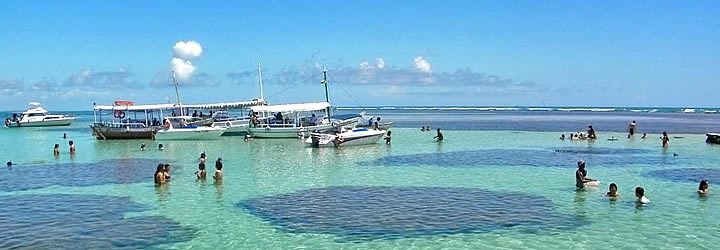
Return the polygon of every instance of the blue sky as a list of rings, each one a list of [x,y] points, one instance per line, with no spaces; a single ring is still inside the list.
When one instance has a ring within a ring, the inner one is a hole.
[[[193,103],[252,99],[258,97],[255,70],[257,62],[263,62],[266,98],[273,103],[323,100],[320,65],[327,65],[331,78],[331,99],[335,105],[369,106],[378,105],[531,105],[600,106],[720,106],[720,1],[327,1],[66,1],[1,1],[0,8],[0,110],[19,110],[32,100],[43,102],[51,109],[90,109],[93,102],[109,103],[117,99],[128,99],[144,103],[172,102],[174,95],[169,74],[172,58],[178,56],[172,48],[178,41],[196,41],[202,48],[202,53],[184,61],[192,64],[192,72],[181,83],[182,102]]]

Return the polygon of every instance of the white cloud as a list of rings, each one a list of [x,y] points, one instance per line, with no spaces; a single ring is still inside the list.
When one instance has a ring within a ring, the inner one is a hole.
[[[385,66],[385,62],[383,58],[376,58],[376,66],[377,68],[383,70]]]
[[[178,81],[184,82],[190,80],[195,72],[196,70],[195,66],[188,60],[184,60],[180,58],[175,57],[171,59],[171,64],[172,70],[173,70]]]
[[[194,41],[178,41],[173,47],[174,56],[171,60],[171,68],[175,74],[176,78],[179,82],[186,82],[192,80],[193,76],[196,71],[196,68],[191,61],[193,59],[199,58],[203,52],[202,46],[198,42]]]
[[[201,56],[203,52],[203,48],[198,42],[194,41],[178,41],[173,47],[174,57],[181,58],[179,59],[189,60],[197,58]]]
[[[431,72],[431,65],[426,59],[421,56],[419,56],[414,59],[414,63],[415,69],[416,69],[421,72],[430,74]]]
[[[359,68],[362,70],[373,70],[374,68],[374,66],[370,65],[371,64],[367,61],[363,61],[359,64]]]

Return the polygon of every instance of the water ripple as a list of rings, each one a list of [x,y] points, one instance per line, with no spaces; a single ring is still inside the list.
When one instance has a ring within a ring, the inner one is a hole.
[[[0,249],[145,249],[161,244],[174,243],[191,240],[195,234],[195,229],[181,225],[163,216],[148,216],[124,218],[125,212],[137,212],[146,211],[146,206],[133,202],[128,197],[120,197],[93,195],[53,195],[0,196],[0,232]]]
[[[481,233],[502,230],[514,230],[537,233],[542,230],[574,229],[584,224],[579,218],[555,212],[551,201],[541,196],[512,192],[498,192],[465,188],[435,187],[379,187],[342,186],[312,189],[293,193],[250,199],[239,202],[237,206],[262,219],[286,231],[294,233],[311,233],[332,234],[348,240],[392,239],[433,235],[445,235],[463,233]]]

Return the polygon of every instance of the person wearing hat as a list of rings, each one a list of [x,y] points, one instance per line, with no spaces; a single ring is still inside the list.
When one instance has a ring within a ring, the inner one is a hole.
[[[215,164],[216,169],[215,173],[213,177],[214,178],[216,182],[218,182],[222,181],[223,175],[222,169],[223,165],[222,160],[221,158],[218,158]]]
[[[579,190],[580,189],[584,188],[587,184],[593,182],[597,182],[597,180],[596,179],[592,179],[587,177],[587,172],[585,168],[586,164],[584,160],[581,160],[577,162],[577,165],[578,169],[577,169],[575,174],[576,180],[576,186]]]

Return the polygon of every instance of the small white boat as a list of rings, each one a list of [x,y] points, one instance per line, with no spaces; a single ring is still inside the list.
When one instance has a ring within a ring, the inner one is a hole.
[[[683,113],[695,113],[696,111],[695,109],[689,108],[685,108],[687,109],[683,109],[682,112]]]
[[[162,129],[158,130],[155,136],[155,140],[206,140],[219,139],[226,129],[219,127],[209,127],[190,125],[194,117],[184,116],[178,117],[166,117]]]
[[[333,147],[363,145],[374,144],[386,134],[386,130],[376,130],[364,128],[354,128],[356,129],[347,130],[336,134],[320,133],[311,133],[310,137],[305,140],[305,143],[312,147]]]
[[[35,127],[58,126],[69,126],[76,117],[70,117],[63,115],[52,115],[37,102],[30,102],[29,107],[26,111],[22,112],[18,118],[17,114],[13,114],[13,118],[7,118],[3,124],[7,127]]]

